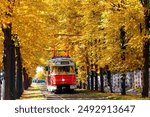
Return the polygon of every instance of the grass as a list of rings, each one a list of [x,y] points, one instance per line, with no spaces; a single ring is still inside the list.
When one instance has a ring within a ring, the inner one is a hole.
[[[100,99],[104,100],[102,99],[106,100],[104,99],[111,100],[150,100],[150,97],[146,98],[142,98],[142,96],[140,95],[127,95],[129,94],[125,95],[122,95],[118,93],[111,93],[105,92],[107,93],[102,93],[97,91],[85,90],[77,90],[76,93],[70,94],[61,94],[60,93],[61,97],[68,98],[80,98],[87,99],[85,98],[92,99]]]

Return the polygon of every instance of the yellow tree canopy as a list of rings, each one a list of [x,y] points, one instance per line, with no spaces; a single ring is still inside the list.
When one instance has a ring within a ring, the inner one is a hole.
[[[144,9],[139,0],[35,0],[19,0],[14,4],[12,5],[4,0],[0,4],[0,21],[11,21],[13,25],[13,33],[18,34],[24,66],[27,68],[31,75],[33,75],[35,69],[38,64],[45,64],[45,62],[50,56],[50,52],[46,50],[61,49],[68,49],[71,55],[76,62],[79,69],[79,73],[81,77],[86,76],[86,72],[87,68],[90,64],[96,64],[100,67],[105,67],[107,64],[111,70],[123,71],[135,69],[142,66],[143,59],[142,54],[143,56],[143,43],[145,38],[144,21]],[[123,51],[120,46],[120,28],[123,26],[126,34],[125,40],[126,44],[125,57],[125,61],[121,61],[121,56]],[[5,16],[5,12],[9,12],[7,5],[13,7],[13,13],[11,19],[6,17]],[[2,60],[3,46],[0,46],[0,66],[2,66]],[[0,44],[2,45],[3,40],[4,39],[0,38]],[[4,36],[0,30],[0,37]]]

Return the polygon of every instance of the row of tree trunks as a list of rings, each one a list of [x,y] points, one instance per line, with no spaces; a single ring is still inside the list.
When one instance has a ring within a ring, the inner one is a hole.
[[[5,76],[4,74],[5,88],[5,93],[3,99],[6,100],[14,100],[22,95],[23,91],[23,89],[27,89],[29,87],[30,83],[27,72],[24,75],[24,83],[25,85],[23,87],[22,72],[22,62],[21,58],[20,47],[15,47],[14,42],[12,38],[12,32],[11,34],[12,27],[11,23],[7,24],[3,24],[2,26],[2,30],[4,34],[4,53],[3,58],[4,70]]]
[[[111,76],[111,71],[107,70],[107,71],[102,68],[100,68],[100,83],[98,80],[98,75],[97,71],[98,71],[96,68],[96,71],[91,71],[91,73],[88,73],[87,78],[87,89],[90,90],[95,90],[99,91],[103,93],[105,92],[104,89],[104,71],[106,73],[107,77],[108,85],[110,88],[110,92],[113,93],[112,85]],[[83,82],[80,82],[80,86],[81,84]],[[96,66],[97,69],[99,67]]]
[[[79,89],[86,89],[87,87],[86,88],[86,83],[81,81],[79,83]]]
[[[12,53],[13,43],[11,39],[11,24],[3,24],[2,26],[2,30],[4,34],[4,52],[3,61],[4,65],[5,81],[5,92],[4,99],[9,100],[14,99],[14,73],[11,72],[14,72],[14,66],[11,66],[15,64],[11,62],[15,62],[11,60],[13,59],[14,61],[13,54],[15,53]]]
[[[4,22],[6,21],[2,22],[2,28],[1,26],[4,36],[4,53],[3,57],[4,75],[5,73],[4,78],[5,85],[4,89],[5,91],[3,99],[6,100],[15,100],[15,99],[20,97],[23,91],[22,76],[22,65],[21,61],[20,48],[16,48],[14,42],[15,41],[11,38],[13,37],[12,32],[12,24],[9,22]],[[12,17],[13,9],[14,6],[16,1],[14,0],[7,0],[8,2],[7,6],[7,10],[5,14],[6,18],[8,18],[8,19]],[[17,59],[16,57],[17,55]],[[17,66],[16,64],[17,62]]]
[[[142,96],[144,97],[148,97],[149,91],[149,75],[150,59],[150,51],[150,40],[148,39],[146,39],[145,43],[144,41],[143,54],[144,61],[143,74],[143,87]],[[125,37],[126,37],[126,35],[125,26],[121,26],[123,27],[120,27],[120,47],[122,51],[121,57],[122,63],[124,63],[126,58],[125,56],[126,46],[127,44],[125,43],[128,43]],[[143,6],[145,9],[145,27],[146,31],[145,35],[149,35],[150,23],[150,4],[149,0],[140,0],[143,5]],[[94,77],[94,71],[91,70],[91,76],[89,75],[90,71],[88,66],[87,68],[87,75],[88,73],[87,82],[87,89],[88,89],[94,90],[94,83],[95,85],[95,90],[97,90],[97,83],[98,85],[97,78],[97,71],[95,72],[96,74]],[[125,85],[126,78],[126,74],[122,73],[121,82],[121,94],[124,95],[126,94],[126,83]],[[104,88],[103,83],[104,82],[103,77],[103,73],[104,71],[101,67],[100,70],[100,85],[101,83],[100,90],[102,92],[104,92]],[[111,72],[108,70],[107,72],[108,84],[110,88],[110,91],[113,92],[112,88],[111,79]],[[143,31],[141,24],[140,25],[140,31],[142,34],[142,29]],[[89,66],[88,55],[86,59],[88,64]],[[92,69],[92,66],[91,67]]]
[[[91,88],[89,89],[94,90],[98,90],[98,73],[97,75],[98,70],[98,66],[96,65],[93,65],[92,63],[91,67],[92,69],[90,75],[91,73],[90,77],[91,85],[90,83]],[[94,71],[94,66],[95,66],[95,70]],[[89,81],[88,80],[88,82],[89,82]]]

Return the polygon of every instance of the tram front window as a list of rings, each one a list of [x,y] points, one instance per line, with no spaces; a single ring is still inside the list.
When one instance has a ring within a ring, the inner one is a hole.
[[[70,74],[74,73],[74,69],[73,66],[53,66],[52,69],[52,73],[55,74]]]

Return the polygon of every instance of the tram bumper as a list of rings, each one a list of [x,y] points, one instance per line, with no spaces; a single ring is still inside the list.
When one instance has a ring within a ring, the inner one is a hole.
[[[76,85],[70,85],[70,89],[76,89]]]
[[[48,91],[52,91],[50,92],[57,90],[57,86],[47,86]]]

